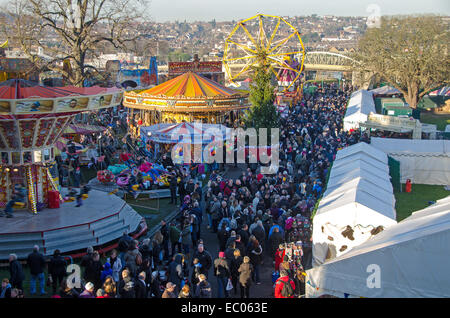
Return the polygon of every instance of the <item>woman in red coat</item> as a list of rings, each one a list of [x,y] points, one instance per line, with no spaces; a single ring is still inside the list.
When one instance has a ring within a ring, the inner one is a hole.
[[[283,246],[283,245],[280,244],[278,249],[277,250],[275,254],[275,270],[278,271],[279,271],[279,267],[282,262],[283,262],[286,251]]]

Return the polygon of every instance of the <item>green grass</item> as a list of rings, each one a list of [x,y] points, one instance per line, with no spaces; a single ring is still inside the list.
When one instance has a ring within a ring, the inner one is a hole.
[[[165,218],[177,208],[174,204],[170,204],[170,198],[160,199],[159,202],[159,210],[158,205],[156,199],[146,200],[135,200],[131,198],[125,201],[137,212],[144,217],[147,216],[154,216],[156,217],[147,220],[147,224],[149,231],[155,226],[161,222],[161,220]]]
[[[450,195],[450,191],[446,191],[443,186],[432,185],[412,184],[412,190],[410,193],[402,192],[398,192],[394,193],[396,202],[397,221],[401,221],[409,216],[414,212],[425,208],[430,205],[427,203],[430,201],[435,201],[444,198],[449,195]],[[404,192],[405,186],[403,183],[402,187]]]
[[[433,124],[437,125],[437,129],[441,131],[444,131],[446,125],[450,124],[450,114],[436,114],[429,112],[422,111],[420,115],[420,121],[423,123]]]

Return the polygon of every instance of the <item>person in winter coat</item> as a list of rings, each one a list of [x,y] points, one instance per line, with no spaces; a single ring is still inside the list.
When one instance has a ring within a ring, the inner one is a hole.
[[[63,279],[66,275],[66,268],[67,264],[66,260],[62,257],[59,250],[55,250],[53,256],[50,261],[48,267],[48,271],[52,281],[53,294],[55,294],[57,290],[57,285],[61,286],[61,283]]]
[[[181,235],[181,231],[177,228],[176,224],[172,222],[170,225],[169,232],[169,236],[171,244],[171,257],[172,257],[177,253],[181,252],[181,244],[179,241]]]
[[[254,270],[253,275],[253,279],[256,283],[258,286],[260,283],[260,278],[259,274],[260,266],[262,262],[263,251],[261,246],[256,238],[252,238],[254,239],[250,241],[250,245],[248,249],[248,254],[250,258],[251,263],[253,266]]]
[[[45,276],[44,272],[45,262],[44,256],[39,252],[39,246],[35,245],[32,253],[28,255],[27,262],[28,267],[29,265],[31,277],[30,288],[30,294],[35,296],[36,290],[36,280],[39,279],[39,281],[41,296],[46,294],[44,287],[45,287]]]
[[[124,257],[125,267],[129,269],[130,274],[133,278],[137,276],[137,272],[138,266],[142,265],[137,263],[139,263],[139,259],[142,260],[142,256],[139,251],[138,246],[138,241],[134,240],[133,241],[130,245],[128,250]]]
[[[176,287],[176,285],[171,282],[169,282],[166,284],[166,288],[162,296],[162,298],[177,298],[175,291]]]
[[[21,290],[23,290],[23,288],[22,284],[25,277],[22,267],[20,263],[17,259],[17,255],[15,254],[10,254],[9,257],[9,265],[10,277],[9,281],[13,288],[17,288]]]
[[[279,227],[275,227],[272,232],[269,239],[269,245],[270,251],[269,251],[272,258],[273,259],[275,259],[275,255],[276,251],[280,244],[284,242],[282,235],[279,231]]]
[[[175,255],[174,260],[169,264],[168,271],[168,281],[171,282],[177,286],[181,286],[181,282],[184,278],[183,261],[183,256],[182,254],[179,254]]]
[[[2,282],[0,290],[0,298],[11,298],[11,292],[12,288],[10,283],[8,279],[6,278],[2,280]]]
[[[204,274],[208,277],[208,272],[212,265],[212,259],[211,254],[207,251],[205,249],[203,244],[199,244],[197,248],[197,249],[193,255],[193,261],[196,257],[201,265],[201,273]],[[191,266],[194,265],[192,261]]]
[[[226,247],[226,243],[228,239],[229,235],[229,232],[227,231],[227,227],[225,223],[224,222],[221,226],[221,227],[217,234],[218,235],[219,245],[219,251],[225,251]]]
[[[199,277],[199,281],[196,285],[195,290],[195,297],[198,298],[212,298],[212,289],[210,283],[205,279],[207,279],[205,275],[204,274],[200,274]]]
[[[68,281],[64,278],[60,286],[59,296],[62,298],[78,298],[79,296],[79,292],[75,289],[71,288],[67,282]]]
[[[229,296],[229,294],[226,288],[228,281],[228,280],[231,276],[230,270],[227,260],[226,262],[225,253],[223,252],[219,252],[219,256],[218,258],[214,260],[214,274],[217,278],[218,286],[218,298],[224,298],[224,295],[227,299]]]
[[[189,285],[185,284],[187,285],[184,285],[180,292],[179,291],[178,298],[192,298],[192,296]]]
[[[93,256],[93,251],[94,253],[93,247],[89,247],[87,248],[87,252],[82,258],[80,264],[81,267],[84,268],[84,273],[83,278],[85,281],[89,281],[89,278],[86,276],[90,273],[87,270],[88,267],[92,265],[91,264]]]
[[[252,277],[253,267],[250,263],[250,259],[247,255],[243,258],[243,262],[238,269],[239,275],[240,290],[241,298],[245,298],[243,297],[249,298],[250,292],[250,288],[252,280]]]
[[[185,254],[188,259],[189,257],[189,246],[191,242],[191,227],[189,221],[188,221],[184,223],[183,229],[181,232],[181,242],[183,250],[183,254]]]
[[[95,288],[96,289],[100,288],[102,284],[100,279],[101,273],[103,266],[100,260],[100,254],[96,251],[95,251],[92,256],[92,260],[88,266],[86,268],[85,274],[86,278],[86,281],[93,283]]]
[[[135,298],[136,296],[135,286],[135,282],[133,278],[132,278],[129,270],[126,269],[122,271],[122,278],[118,286],[118,293],[120,296],[120,298]]]
[[[138,275],[138,279],[136,281],[136,289],[135,287],[136,293],[136,298],[147,298],[147,284],[145,280],[146,280],[146,273],[144,272],[142,272]]]
[[[103,271],[101,273],[100,280],[102,284],[103,284],[108,276],[111,276],[112,278],[113,272],[111,268],[111,264],[108,262],[106,262],[103,266]]]
[[[290,284],[292,288],[292,291],[295,291],[295,284],[293,280],[289,278],[289,276],[287,272],[283,270],[280,272],[280,276],[275,283],[275,298],[295,298],[294,294],[293,292],[291,296],[284,296],[283,297],[282,292],[284,285],[285,284]]]
[[[91,282],[87,282],[89,283],[86,283],[84,291],[79,295],[79,298],[96,298],[95,294],[94,293],[95,288],[93,283]]]
[[[283,262],[285,254],[286,254],[286,250],[285,250],[283,245],[281,244],[280,244],[275,254],[275,271],[279,271],[280,264]]]
[[[107,276],[103,284],[102,288],[108,296],[110,298],[115,298],[117,294],[117,286],[112,276]]]
[[[122,264],[121,260],[118,256],[118,253],[116,249],[112,250],[110,256],[107,260],[107,261],[111,266],[112,272],[112,276],[114,280],[115,283],[118,283],[120,279],[120,273],[122,269]]]
[[[233,257],[230,262],[231,279],[233,286],[234,290],[234,294],[237,295],[237,283],[239,280],[239,269],[241,265],[243,262],[243,257],[242,257],[239,249],[235,249],[233,253]]]

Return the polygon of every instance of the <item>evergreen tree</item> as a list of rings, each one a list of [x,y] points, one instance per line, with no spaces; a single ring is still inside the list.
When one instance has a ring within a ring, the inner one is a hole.
[[[259,128],[268,128],[268,134],[270,134],[270,128],[279,128],[279,115],[274,104],[275,97],[274,92],[274,88],[271,82],[271,72],[270,67],[261,63],[260,65],[256,67],[253,73],[252,83],[250,87],[250,94],[249,98],[251,105],[250,109],[246,111],[246,118],[245,123],[248,128],[252,127],[256,129],[259,134]]]

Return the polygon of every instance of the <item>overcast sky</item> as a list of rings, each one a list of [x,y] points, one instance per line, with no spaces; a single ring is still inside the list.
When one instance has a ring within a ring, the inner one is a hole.
[[[217,21],[232,20],[238,20],[250,17],[259,13],[266,14],[289,16],[308,15],[314,14],[323,15],[356,16],[367,16],[370,14],[367,10],[370,4],[378,4],[381,15],[404,14],[431,13],[446,15],[450,15],[450,0],[150,0],[150,8],[151,20],[160,22],[167,21],[183,20],[192,21],[200,20],[203,21],[211,21],[214,17]]]

